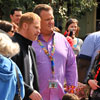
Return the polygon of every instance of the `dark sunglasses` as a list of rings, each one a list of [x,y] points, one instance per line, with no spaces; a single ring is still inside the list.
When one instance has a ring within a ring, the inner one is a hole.
[[[14,33],[14,31],[10,31],[13,33]]]

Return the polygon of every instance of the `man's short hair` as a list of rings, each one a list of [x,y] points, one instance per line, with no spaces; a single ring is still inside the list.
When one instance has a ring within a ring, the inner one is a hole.
[[[14,8],[13,8],[10,13],[12,15],[13,15],[15,11],[22,11],[22,9],[18,7]]]
[[[41,11],[44,11],[42,10],[47,11],[52,10],[53,11],[52,7],[46,4],[39,4],[36,6],[35,7],[33,10],[33,12],[39,15],[40,16]]]
[[[30,24],[34,22],[35,18],[36,19],[40,20],[40,17],[36,14],[32,12],[26,12],[28,13],[24,13],[21,17],[21,18],[19,22],[19,29],[21,29],[24,22],[25,23]]]

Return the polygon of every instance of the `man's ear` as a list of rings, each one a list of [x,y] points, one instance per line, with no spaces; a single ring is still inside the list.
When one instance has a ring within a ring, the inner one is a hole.
[[[13,17],[10,13],[10,18],[12,21]]]
[[[28,29],[28,24],[27,23],[23,23],[23,29],[26,30]]]

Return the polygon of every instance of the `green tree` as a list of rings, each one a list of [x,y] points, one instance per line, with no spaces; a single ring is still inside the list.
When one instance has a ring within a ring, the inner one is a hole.
[[[32,0],[0,0],[0,19],[10,20],[9,19],[9,15],[12,8],[18,7],[22,8],[23,12],[32,11],[33,7],[36,5],[34,1]]]
[[[70,0],[70,2],[69,2],[71,6],[70,9],[70,16],[73,17],[73,16],[80,17],[86,14],[86,12],[88,12],[92,11],[94,7],[97,7],[97,2],[96,2],[93,0]]]
[[[53,0],[55,1],[52,5],[55,10],[54,10],[56,14],[60,15],[59,16],[63,18],[74,17],[81,17],[87,13],[85,12],[89,12],[92,11],[94,7],[97,7],[97,2],[94,0]]]
[[[59,17],[60,18],[65,18],[63,19],[70,17],[80,17],[84,15],[86,15],[84,14],[88,11],[92,11],[93,7],[98,5],[97,4],[95,1],[96,0],[0,0],[0,19],[9,19],[9,16],[11,9],[15,7],[19,7],[23,9],[23,12],[32,11],[35,5],[41,3],[45,3],[51,5],[53,7],[55,16]]]

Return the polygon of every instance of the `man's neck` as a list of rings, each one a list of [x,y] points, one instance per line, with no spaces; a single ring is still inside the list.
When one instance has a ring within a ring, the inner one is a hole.
[[[19,32],[18,33],[25,38],[27,38],[25,34],[25,31],[23,30],[19,30]]]
[[[49,34],[42,34],[44,40],[47,42],[50,40],[51,40],[53,33]]]

